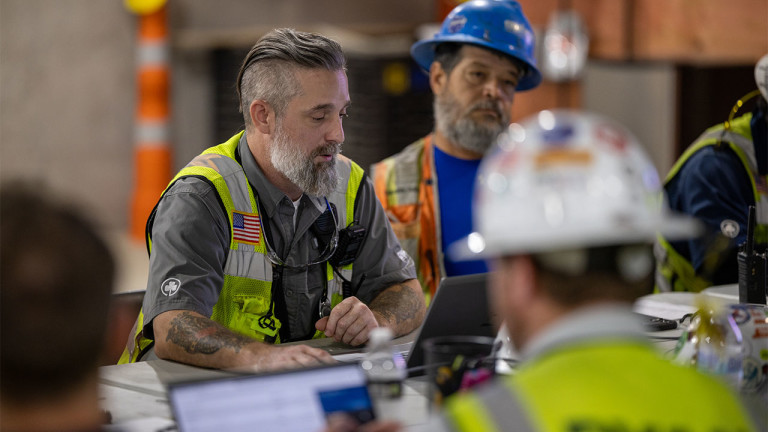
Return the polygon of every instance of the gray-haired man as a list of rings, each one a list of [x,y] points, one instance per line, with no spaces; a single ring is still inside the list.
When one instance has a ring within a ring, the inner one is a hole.
[[[373,191],[372,185],[358,165],[339,154],[344,138],[342,123],[350,104],[344,57],[339,44],[322,36],[279,28],[262,37],[245,57],[237,83],[246,130],[195,158],[173,179],[146,225],[151,252],[149,281],[142,311],[121,362],[135,361],[153,347],[157,357],[208,367],[248,367],[268,369],[333,361],[326,352],[303,345],[279,347],[275,343],[327,336],[351,345],[366,343],[371,328],[389,326],[396,335],[407,334],[420,324],[426,310],[411,258],[402,250]]]

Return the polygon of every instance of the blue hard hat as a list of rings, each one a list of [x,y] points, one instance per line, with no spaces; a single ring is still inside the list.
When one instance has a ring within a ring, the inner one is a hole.
[[[519,91],[535,88],[541,81],[541,74],[537,67],[534,52],[535,48],[534,33],[518,2],[513,0],[470,0],[455,7],[444,20],[440,30],[433,38],[416,42],[411,48],[411,54],[414,59],[424,70],[428,71],[435,57],[435,48],[438,44],[449,42],[474,45],[486,48],[508,55],[523,63],[526,69],[516,88]]]

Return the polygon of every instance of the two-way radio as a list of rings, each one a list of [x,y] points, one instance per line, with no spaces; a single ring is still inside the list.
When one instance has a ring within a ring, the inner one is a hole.
[[[766,304],[766,254],[756,251],[754,245],[754,236],[756,215],[755,206],[750,206],[749,210],[746,242],[741,246],[737,255],[738,269],[739,303],[743,303]]]

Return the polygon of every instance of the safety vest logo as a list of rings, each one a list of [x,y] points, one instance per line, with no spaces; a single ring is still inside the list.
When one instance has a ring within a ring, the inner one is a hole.
[[[740,231],[740,227],[738,223],[730,219],[726,219],[721,222],[720,227],[722,234],[729,238],[736,238]]]
[[[164,281],[161,285],[161,292],[165,295],[169,297],[175,294],[180,289],[181,283],[178,279],[174,278],[169,278]]]

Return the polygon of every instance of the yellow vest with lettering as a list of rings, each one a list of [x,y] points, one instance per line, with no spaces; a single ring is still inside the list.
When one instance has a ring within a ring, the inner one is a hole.
[[[444,416],[457,431],[529,431],[596,432],[611,431],[634,432],[661,431],[712,432],[746,432],[755,430],[739,401],[724,384],[691,368],[675,365],[660,357],[650,346],[635,342],[605,343],[599,342],[560,348],[528,364],[524,364],[516,374],[505,378],[492,398],[482,398],[473,392],[447,399]]]

